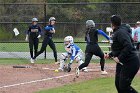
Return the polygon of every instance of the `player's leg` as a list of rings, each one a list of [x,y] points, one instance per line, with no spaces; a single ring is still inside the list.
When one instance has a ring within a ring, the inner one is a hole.
[[[37,38],[35,38],[34,43],[34,55],[36,55],[38,50],[39,39]]]
[[[94,55],[101,57],[100,58],[100,62],[101,70],[101,74],[106,74],[108,73],[104,70],[105,62],[104,54],[100,47],[97,45],[95,46]]]
[[[31,58],[33,58],[33,39],[29,37],[29,42],[30,54]]]
[[[122,69],[120,73],[119,85],[120,93],[138,93],[131,85],[132,81],[134,78],[139,69],[139,61],[138,57],[134,57],[134,58],[128,61],[128,63],[124,64],[122,67]]]
[[[50,39],[46,37],[45,37],[42,43],[42,45],[40,51],[39,50],[33,58],[34,59],[36,59],[37,55],[38,56],[45,51],[46,48],[48,43],[49,43]]]
[[[52,42],[52,38],[49,43],[48,43],[50,47],[53,51],[54,56],[55,60],[56,63],[57,61],[57,52],[56,47],[53,41]]]
[[[82,54],[80,53],[78,53],[75,57],[76,62],[78,62],[79,66],[84,63],[82,59],[81,60]],[[83,71],[87,72],[87,67],[83,67],[85,68],[82,68],[82,72]]]
[[[80,71],[82,68],[83,68],[88,66],[93,55],[92,50],[91,46],[92,47],[91,45],[87,45],[86,47],[85,54],[85,62],[78,67]]]
[[[119,86],[120,82],[119,83],[120,79],[120,74],[122,67],[122,65],[118,64],[117,63],[116,67],[115,80],[115,85],[118,92],[119,93],[121,93],[120,90]]]
[[[67,59],[69,55],[67,54],[69,53],[62,53],[60,56],[60,65],[59,70],[63,71],[64,65],[65,67],[65,62]]]

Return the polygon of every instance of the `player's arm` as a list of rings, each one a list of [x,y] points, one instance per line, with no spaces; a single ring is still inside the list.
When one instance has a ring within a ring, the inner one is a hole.
[[[29,28],[26,32],[26,36],[25,41],[28,41],[30,30],[31,32],[31,27],[29,27]]]
[[[45,29],[47,32],[48,33],[55,33],[55,31],[54,27],[52,27],[46,26]]]
[[[100,34],[106,38],[107,40],[111,40],[111,39],[105,32],[101,30],[97,30],[98,32],[98,34]]]
[[[119,58],[120,62],[124,62],[122,60],[127,57],[127,56],[130,52],[131,51],[133,50],[133,45],[130,38],[127,33],[126,33],[123,31],[119,31],[118,35],[117,33],[118,37],[117,38],[119,42],[123,47],[123,49],[118,57],[118,60]]]
[[[41,28],[38,26],[38,30],[39,34],[37,38],[40,38],[42,34]]]
[[[70,62],[68,64],[67,69],[69,73],[71,70],[71,65],[73,62],[75,57],[76,49],[74,47],[71,49],[71,53],[72,53],[70,58]]]

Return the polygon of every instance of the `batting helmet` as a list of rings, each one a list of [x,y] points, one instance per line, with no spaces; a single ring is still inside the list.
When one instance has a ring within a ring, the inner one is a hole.
[[[95,27],[95,24],[93,20],[87,20],[86,22],[86,26],[87,28],[91,27]]]
[[[37,22],[39,20],[36,18],[32,18],[32,22]]]
[[[56,21],[55,17],[50,17],[49,19],[49,23],[51,21]]]

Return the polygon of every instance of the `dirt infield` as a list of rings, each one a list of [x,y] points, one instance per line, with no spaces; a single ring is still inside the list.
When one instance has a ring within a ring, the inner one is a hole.
[[[12,65],[0,65],[0,93],[32,93],[43,89],[47,89],[56,87],[61,86],[67,84],[69,84],[79,82],[96,78],[101,77],[110,77],[114,76],[115,68],[115,64],[109,63],[111,64],[106,64],[106,70],[107,70],[109,74],[107,75],[101,75],[100,72],[100,68],[99,64],[90,64],[88,70],[89,68],[89,72],[82,72],[80,73],[80,77],[75,80],[74,81],[75,74],[75,70],[76,64],[73,64],[73,68],[71,72],[70,73],[62,72],[54,72],[54,68],[55,70],[58,66],[54,64],[40,64],[32,66],[30,67],[32,68],[13,68]],[[140,74],[140,70],[138,74],[139,76]],[[30,66],[29,64],[28,66]]]

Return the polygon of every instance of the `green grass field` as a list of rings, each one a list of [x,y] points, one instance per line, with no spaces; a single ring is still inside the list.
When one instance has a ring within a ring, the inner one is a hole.
[[[115,90],[114,79],[113,77],[111,78],[100,78],[87,81],[79,83],[68,85],[67,85],[60,87],[47,90],[44,90],[37,92],[34,93],[117,93],[116,88]],[[138,78],[135,78],[132,85],[140,92],[140,86],[139,81],[140,83],[140,77],[136,77]]]
[[[29,50],[29,45],[26,41],[26,43],[0,43],[0,51],[3,52],[28,52]],[[55,43],[56,47],[58,52],[64,52],[65,51],[64,48],[64,44],[62,43]],[[86,47],[86,43],[75,43],[84,51]],[[82,38],[75,38],[74,41],[77,42],[84,42],[84,37]],[[58,38],[60,39],[58,39],[54,38],[54,42],[63,42],[63,39]],[[48,45],[47,50],[47,52],[52,52],[52,51]],[[105,47],[101,49],[103,49],[103,51],[107,51],[110,50],[106,47]],[[107,40],[103,37],[101,35],[99,39],[101,39],[99,41],[103,40]],[[107,46],[110,44],[99,44],[99,45],[103,46]],[[38,51],[39,50],[42,44],[41,42],[39,45]]]
[[[29,50],[28,43],[0,43],[0,51],[3,52],[29,52]],[[62,43],[56,43],[56,47],[58,52],[64,52],[65,51],[64,48],[64,44]],[[83,50],[85,50],[86,46],[86,44],[84,43],[77,43],[78,46]],[[52,52],[52,51],[48,45],[47,50],[47,52]],[[101,49],[105,50],[103,51],[107,51],[110,50],[106,47]],[[105,46],[109,45],[107,44],[101,44],[99,45]],[[41,42],[39,45],[39,50],[41,46]]]
[[[29,59],[15,58],[1,58],[0,61],[0,65],[9,65],[22,64],[29,64],[30,62],[30,60]],[[44,59],[40,59],[36,61],[36,64],[47,64],[54,63],[54,60],[48,59],[50,60],[46,59],[48,60]]]
[[[19,58],[0,58],[0,65],[5,65],[18,64],[29,64],[30,62],[30,60],[29,59]],[[36,64],[47,64],[54,63],[54,60],[52,59],[37,59]],[[95,59],[90,62],[92,63],[99,63],[99,59]],[[113,61],[109,59],[105,61],[107,62],[105,63],[113,63]],[[68,61],[69,61],[69,60],[68,59]]]

